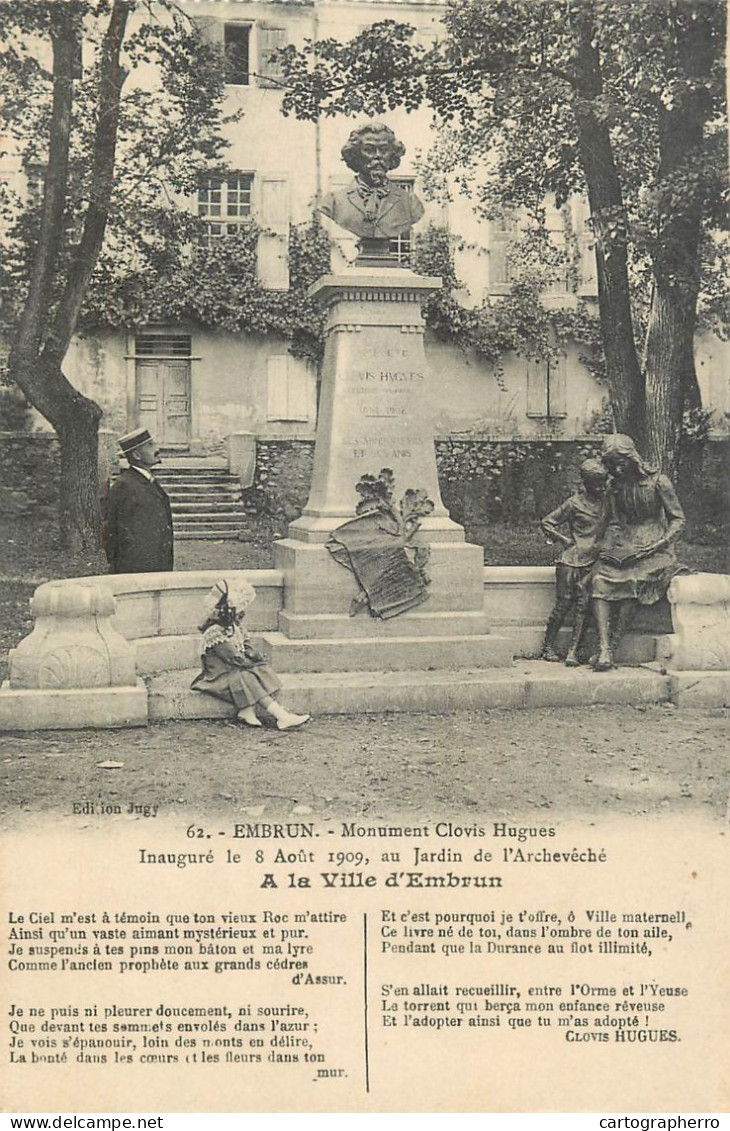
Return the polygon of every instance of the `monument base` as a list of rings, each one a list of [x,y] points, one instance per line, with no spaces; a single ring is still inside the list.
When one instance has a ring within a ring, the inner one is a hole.
[[[275,564],[284,576],[284,599],[277,632],[266,634],[261,647],[278,672],[452,671],[510,666],[513,658],[511,640],[490,635],[483,608],[483,549],[465,542],[463,528],[452,520],[441,501],[434,447],[421,303],[441,282],[397,266],[369,269],[359,260],[354,270],[320,279],[310,291],[328,312],[320,407],[311,492],[302,516],[290,525],[287,538],[275,544]],[[336,561],[325,544],[347,523]],[[388,246],[368,245],[368,254],[381,254]],[[416,551],[429,551],[414,570]]]
[[[284,574],[284,614],[348,615],[352,601],[361,591],[353,573],[335,560],[324,545],[288,538],[275,542],[275,567]],[[427,589],[427,599],[418,608],[418,612],[483,612],[483,548],[464,542],[429,543],[430,557],[425,570],[431,579]],[[385,621],[374,618],[365,610],[358,617],[371,619],[383,628],[397,622],[401,625],[397,635],[403,635],[403,625],[412,612]]]

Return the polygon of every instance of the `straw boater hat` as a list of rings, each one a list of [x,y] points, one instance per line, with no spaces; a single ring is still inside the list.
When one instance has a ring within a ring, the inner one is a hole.
[[[118,438],[118,442],[122,452],[125,456],[137,448],[153,439],[147,428],[138,428]]]

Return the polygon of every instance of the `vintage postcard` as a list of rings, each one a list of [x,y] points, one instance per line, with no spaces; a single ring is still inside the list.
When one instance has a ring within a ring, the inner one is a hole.
[[[2,860],[1,1109],[6,1113],[134,1113],[150,1124],[162,1113],[575,1113],[685,1115],[713,1128],[728,1107],[730,876],[727,839],[729,693],[727,522],[728,389],[722,194],[726,189],[724,5],[467,0],[186,0],[168,2],[9,0],[0,7],[3,48],[0,472]]]

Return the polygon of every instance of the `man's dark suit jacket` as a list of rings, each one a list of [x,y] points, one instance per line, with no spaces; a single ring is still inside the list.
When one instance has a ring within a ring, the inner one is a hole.
[[[109,490],[107,518],[107,555],[111,574],[170,571],[173,567],[173,529],[170,502],[164,489],[155,481],[151,481],[131,467],[120,474]]]
[[[408,230],[419,220],[423,213],[423,206],[418,198],[395,183],[391,181],[388,195],[379,200],[375,222],[366,219],[366,206],[358,190],[357,183],[355,179],[344,189],[325,195],[318,209],[344,228],[363,238],[393,238]]]

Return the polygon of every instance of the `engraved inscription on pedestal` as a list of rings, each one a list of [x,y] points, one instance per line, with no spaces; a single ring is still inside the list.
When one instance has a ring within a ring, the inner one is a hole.
[[[325,533],[353,514],[357,500],[353,487],[362,473],[374,467],[390,466],[399,482],[418,483],[434,501],[434,513],[424,524],[424,530],[437,530],[453,540],[463,540],[463,530],[450,520],[441,500],[437,476],[420,303],[425,296],[437,287],[440,281],[419,276],[406,269],[395,269],[387,275],[355,273],[321,279],[312,291],[327,306],[327,333],[314,468],[310,496],[302,516],[290,529],[291,536],[310,538],[317,532]]]

